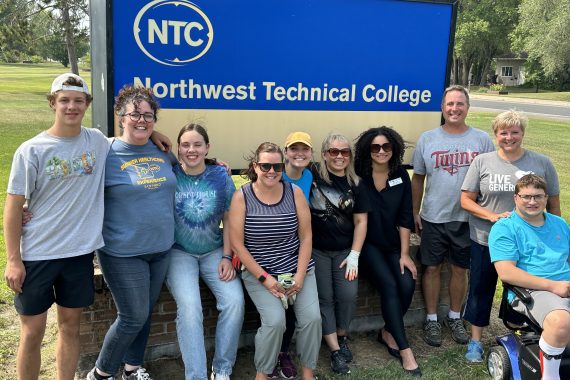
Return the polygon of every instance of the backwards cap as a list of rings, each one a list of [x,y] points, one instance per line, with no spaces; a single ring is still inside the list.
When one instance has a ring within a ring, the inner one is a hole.
[[[90,95],[90,93],[87,84],[84,79],[77,75],[72,73],[66,73],[62,74],[55,78],[52,84],[50,93],[54,94],[59,91],[68,90],[81,92]],[[70,77],[75,79],[80,82],[83,86],[77,86],[64,84]]]

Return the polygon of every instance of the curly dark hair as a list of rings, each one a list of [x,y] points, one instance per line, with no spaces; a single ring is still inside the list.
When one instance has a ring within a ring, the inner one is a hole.
[[[283,163],[284,155],[282,151],[277,144],[269,142],[264,142],[259,145],[255,152],[252,152],[249,156],[245,157],[248,162],[248,168],[241,172],[241,176],[248,179],[252,182],[255,182],[258,177],[256,172],[255,174],[254,163],[258,162],[260,153],[277,153],[281,156],[281,160]],[[281,176],[281,182],[283,179]]]
[[[356,139],[355,148],[355,168],[356,174],[362,177],[370,177],[372,173],[372,161],[370,147],[374,138],[378,136],[384,136],[392,145],[392,156],[389,161],[389,172],[392,174],[398,171],[402,165],[406,144],[401,135],[392,128],[385,126],[371,128],[364,132]]]
[[[115,103],[114,108],[115,112],[118,116],[122,116],[126,113],[126,109],[129,104],[133,104],[136,111],[141,102],[145,101],[149,104],[155,115],[154,119],[157,120],[157,115],[160,108],[159,104],[154,95],[152,89],[128,84],[123,86],[123,87],[115,98]],[[121,120],[119,117],[119,127],[122,127]]]

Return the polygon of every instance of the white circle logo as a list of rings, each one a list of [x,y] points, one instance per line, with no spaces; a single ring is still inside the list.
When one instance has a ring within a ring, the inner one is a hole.
[[[208,51],[212,44],[214,34],[212,25],[209,19],[199,7],[187,0],[154,0],[146,5],[138,12],[133,25],[133,32],[137,45],[146,56],[159,63],[171,66],[182,66],[201,57]]]

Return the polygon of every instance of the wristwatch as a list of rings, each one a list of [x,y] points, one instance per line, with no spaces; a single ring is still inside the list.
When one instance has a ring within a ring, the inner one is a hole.
[[[258,278],[258,280],[260,283],[264,283],[266,280],[268,275],[267,272],[263,272]]]

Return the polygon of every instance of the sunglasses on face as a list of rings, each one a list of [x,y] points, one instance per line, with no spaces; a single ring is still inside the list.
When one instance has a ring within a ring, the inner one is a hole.
[[[351,152],[349,148],[337,149],[339,148],[331,148],[326,151],[328,152],[330,156],[335,157],[336,157],[340,154],[345,158],[350,156]]]
[[[381,151],[379,150],[384,150],[385,153],[391,152],[392,150],[392,144],[388,142],[389,143],[379,144],[371,144],[370,149],[371,153],[378,153]]]
[[[272,167],[275,172],[282,172],[284,168],[284,163],[258,163],[260,162],[256,163],[256,164],[262,172],[269,172]]]

